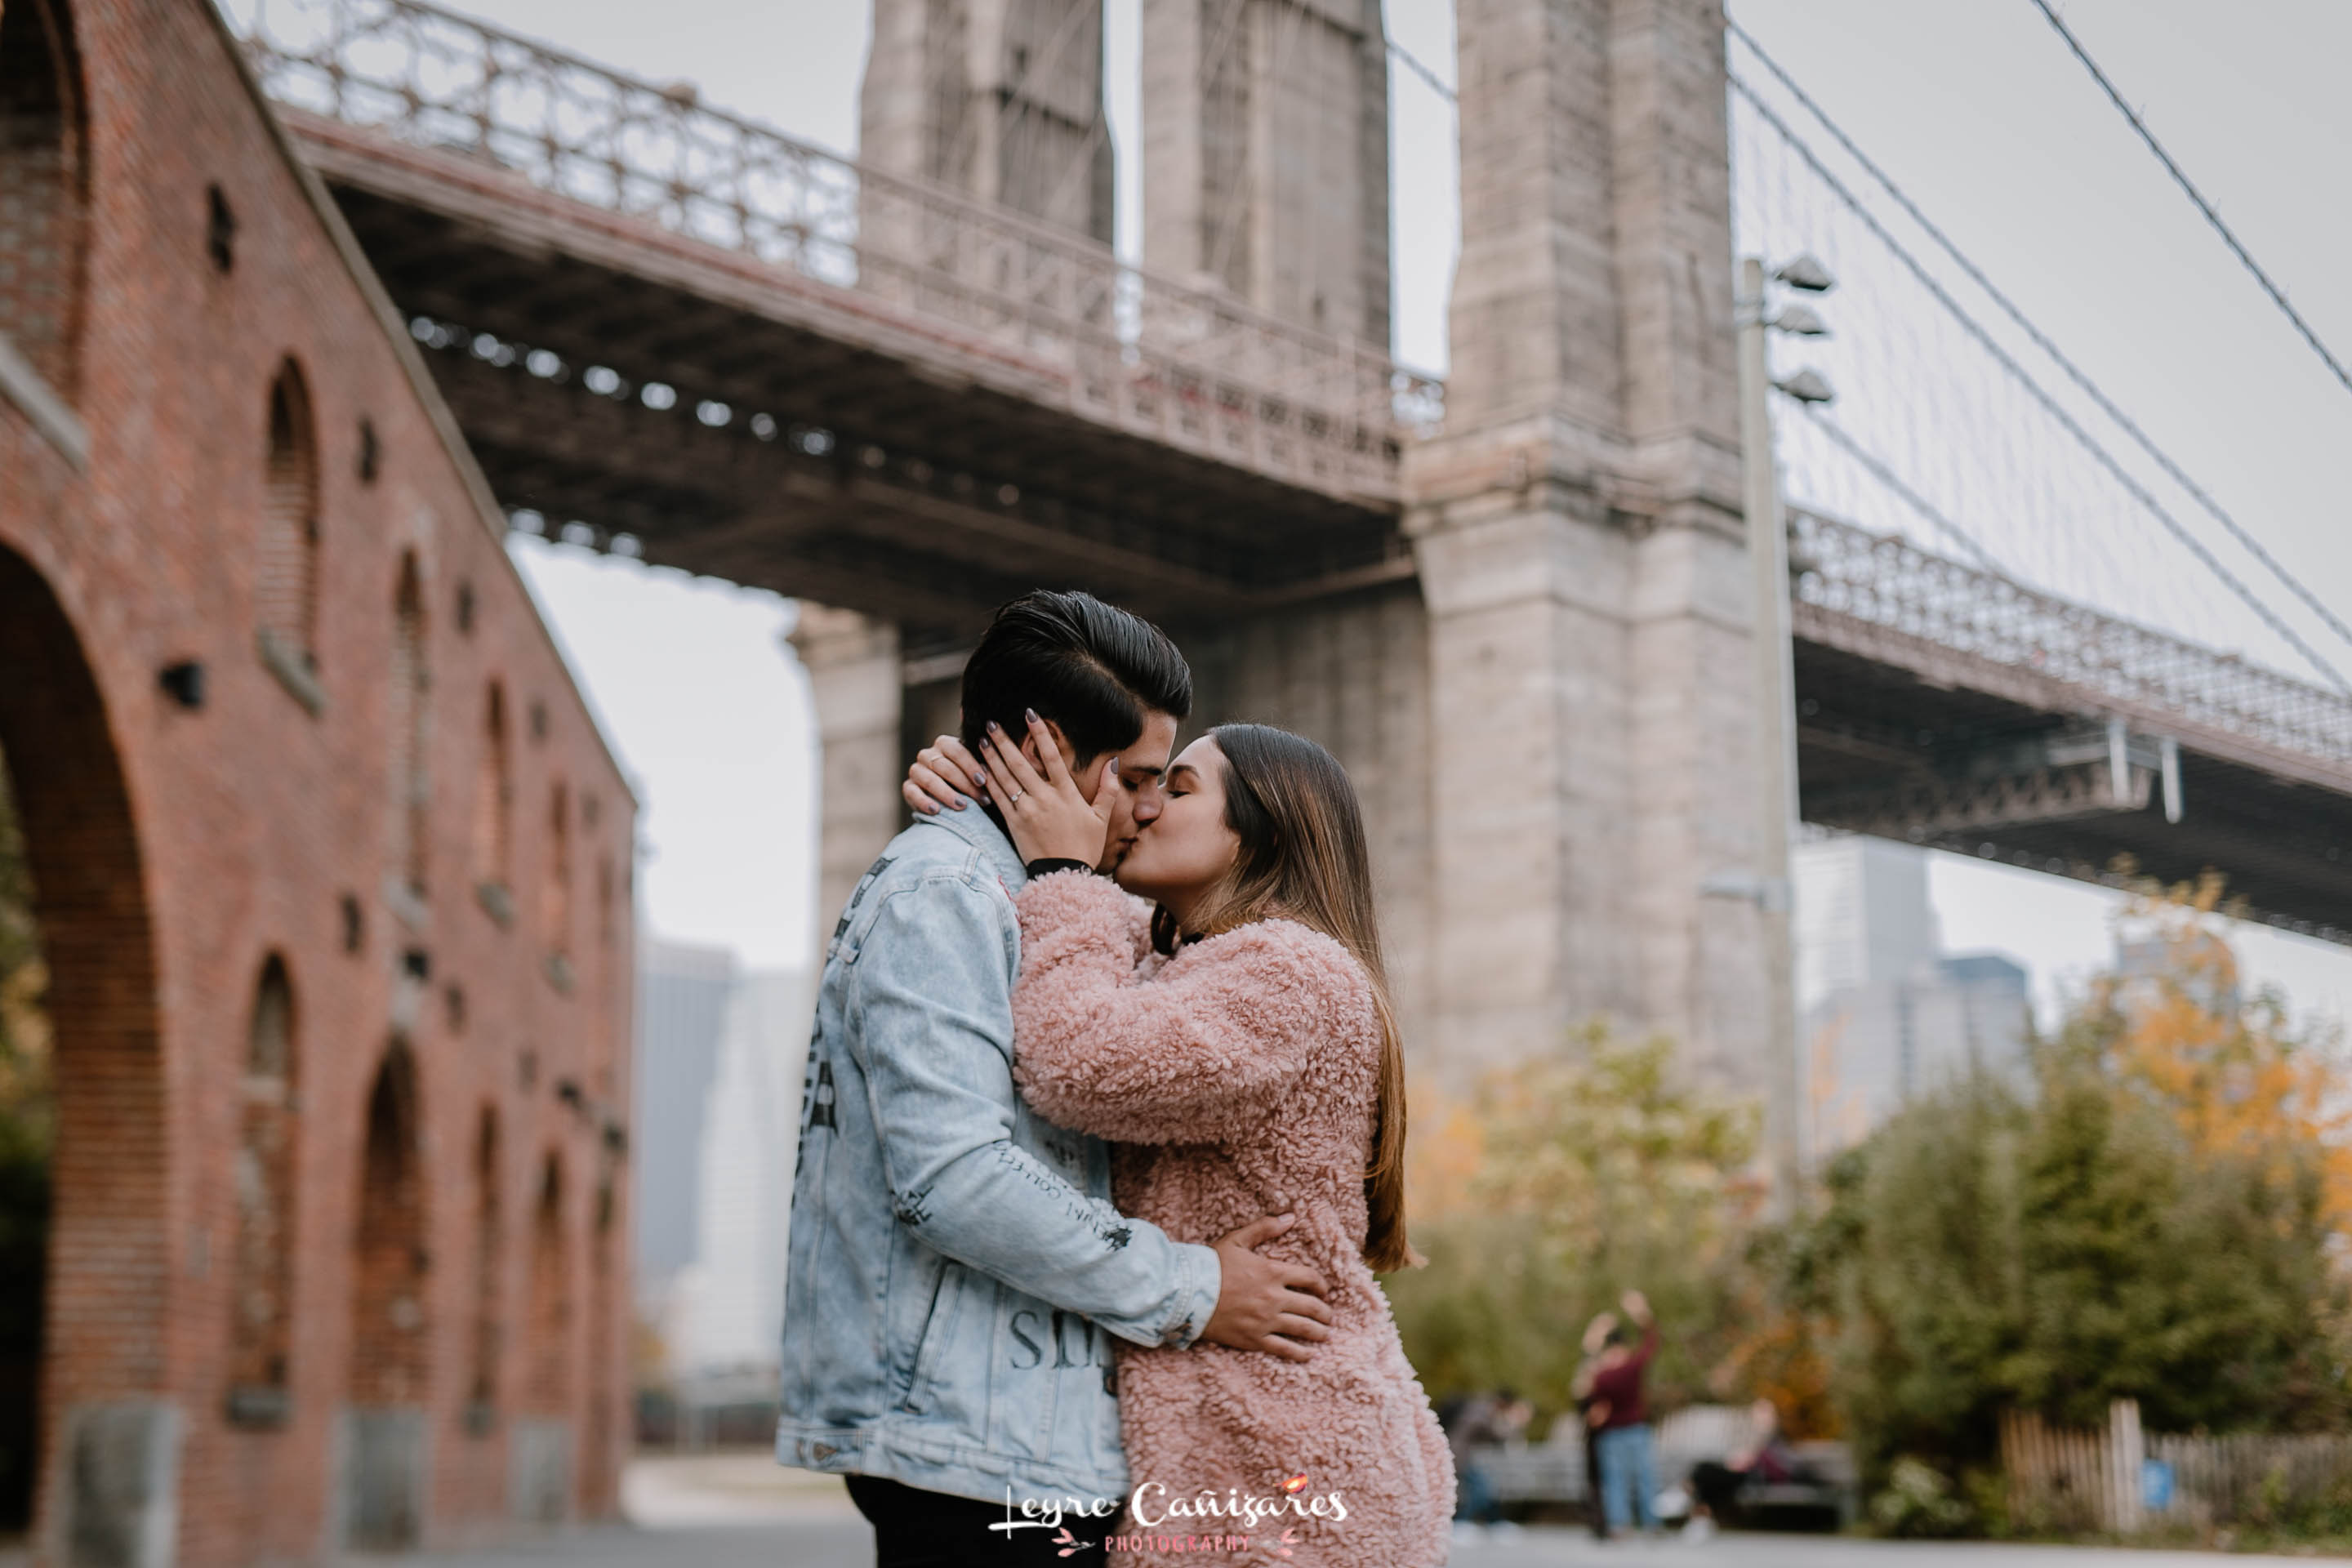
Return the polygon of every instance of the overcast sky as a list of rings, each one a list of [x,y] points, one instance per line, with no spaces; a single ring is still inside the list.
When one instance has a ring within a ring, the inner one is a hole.
[[[2345,523],[2340,454],[2352,450],[2352,403],[2203,225],[2027,0],[1734,0],[1732,12],[1968,251],[2297,575],[2334,605],[2352,605],[2352,532]],[[646,799],[645,914],[656,934],[730,946],[757,965],[796,962],[810,947],[813,762],[804,679],[777,641],[792,612],[775,597],[526,542],[517,550]],[[2352,100],[2339,76],[2352,51],[2352,5],[2331,0],[2070,0],[2063,15],[2338,353],[2352,353],[2352,297],[2339,284],[2352,237],[2344,172],[2352,165]],[[654,79],[695,80],[705,97],[844,153],[853,151],[867,18],[859,0],[669,0],[656,7],[612,0],[467,0],[478,15]],[[1397,349],[1406,363],[1444,370],[1445,299],[1458,237],[1454,111],[1440,95],[1402,69],[1392,72]],[[1932,883],[1949,947],[2005,951],[2032,967],[2043,1002],[2107,956],[2109,898],[2078,884],[1937,856]],[[2352,991],[2352,955],[2317,942],[2248,931],[2240,943],[2256,976],[2283,984],[2299,1007],[2343,1017]],[[2148,585],[2147,562],[2174,558],[2120,534],[2098,546],[2119,559],[2114,581],[2085,584],[2144,595],[2129,611],[2159,622],[2216,599],[2210,585],[2165,567]],[[1883,409],[1910,389],[1868,384],[1872,297],[1861,278],[1830,301],[1849,352],[1845,406]],[[1448,0],[1388,0],[1391,35],[1448,81],[1455,78]],[[1114,144],[1134,145],[1137,0],[1108,0]],[[2051,529],[2004,501],[2016,532],[2001,547],[2028,552]],[[1121,247],[1133,249],[1139,191],[1121,178]],[[1938,419],[1916,416],[1912,441],[1942,440]],[[2226,617],[2212,637],[2238,646]]]

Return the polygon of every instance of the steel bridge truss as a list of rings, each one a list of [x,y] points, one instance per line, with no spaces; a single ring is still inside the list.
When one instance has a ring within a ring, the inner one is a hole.
[[[932,184],[875,171],[699,101],[690,85],[656,85],[415,0],[223,0],[236,15],[266,90],[281,104],[417,147],[484,160],[546,192],[751,258],[954,332],[1055,366],[1070,413],[1109,427],[1349,500],[1395,501],[1402,440],[1435,424],[1442,408],[1442,383],[1396,367],[1382,353],[1315,333],[1127,264],[1093,239]]]
[[[1793,613],[1797,634],[1885,658],[1936,682],[2027,695],[2046,710],[2113,713],[2143,727],[2231,754],[2258,752],[2287,775],[2352,791],[2352,699],[2183,639],[2032,590],[2002,576],[1927,552],[1901,536],[1876,534],[1842,521],[1791,508],[1791,557],[1796,568]]]
[[[2143,873],[2175,881],[2220,867],[2257,919],[2309,934],[2352,943],[2352,900],[2342,890],[2352,864],[2352,699],[2229,655],[2032,590],[2011,580],[1829,517],[1794,509],[1789,514],[1804,816],[1818,825],[1927,844],[2112,885],[2125,856]]]

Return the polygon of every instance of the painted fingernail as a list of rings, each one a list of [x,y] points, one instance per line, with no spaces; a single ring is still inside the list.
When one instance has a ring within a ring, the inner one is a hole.
[[[992,719],[987,722],[986,728],[990,733],[1002,733],[1002,726]]]
[[[1041,722],[1039,717],[1034,709],[1024,709],[1024,712],[1027,722],[1033,726]]]
[[[988,782],[985,775],[978,772],[974,772],[971,776],[975,786],[984,790]]]

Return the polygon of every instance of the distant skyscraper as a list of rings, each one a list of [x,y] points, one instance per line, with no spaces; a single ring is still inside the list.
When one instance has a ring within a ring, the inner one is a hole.
[[[701,1161],[709,1097],[736,977],[734,958],[727,952],[646,939],[640,943],[633,1150],[638,1310],[659,1321],[678,1271],[694,1261],[700,1206]]]
[[[776,1365],[782,1321],[783,1273],[812,987],[804,972],[744,974],[737,983],[729,1006],[717,1066],[708,1089],[695,1263],[680,1275],[671,1347],[672,1373],[688,1376]]]
[[[1926,852],[1912,846],[1864,836],[1842,836],[1797,845],[1792,857],[1800,1010],[1808,1010],[1832,993],[1893,982],[1939,953],[1942,936],[1927,891]]]
[[[2020,1060],[2030,1032],[2029,977],[2025,968],[2000,954],[1941,955],[1939,927],[1927,894],[1926,851],[1892,841],[1850,836],[1800,846],[1794,856],[1801,1065],[1807,1087],[1807,1143],[1813,1160],[1824,1159],[1858,1141],[1913,1097],[1973,1069],[2002,1070]]]

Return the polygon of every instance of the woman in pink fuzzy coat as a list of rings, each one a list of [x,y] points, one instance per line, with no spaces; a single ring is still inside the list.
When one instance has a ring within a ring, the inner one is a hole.
[[[1219,1559],[1348,1568],[1432,1568],[1446,1558],[1454,1486],[1450,1453],[1372,1273],[1419,1261],[1406,1241],[1402,1205],[1404,1100],[1402,1051],[1382,972],[1361,814],[1347,773],[1315,742],[1263,725],[1229,725],[1196,740],[1168,769],[1165,802],[1111,881],[1095,874],[1115,789],[1100,787],[1091,806],[1068,775],[1048,726],[1033,735],[1044,773],[1002,734],[985,748],[992,796],[1034,877],[1018,899],[1024,956],[1014,1000],[1016,1079],[1031,1105],[1049,1121],[1114,1141],[1117,1203],[1180,1239],[1211,1241],[1268,1213],[1294,1212],[1297,1222],[1267,1249],[1321,1273],[1332,1317],[1327,1338],[1302,1323],[1297,1360],[1217,1347],[1120,1350],[1118,1385],[1132,1493],[1117,1547],[1149,1552],[1165,1536],[1247,1536],[1249,1549]]]

